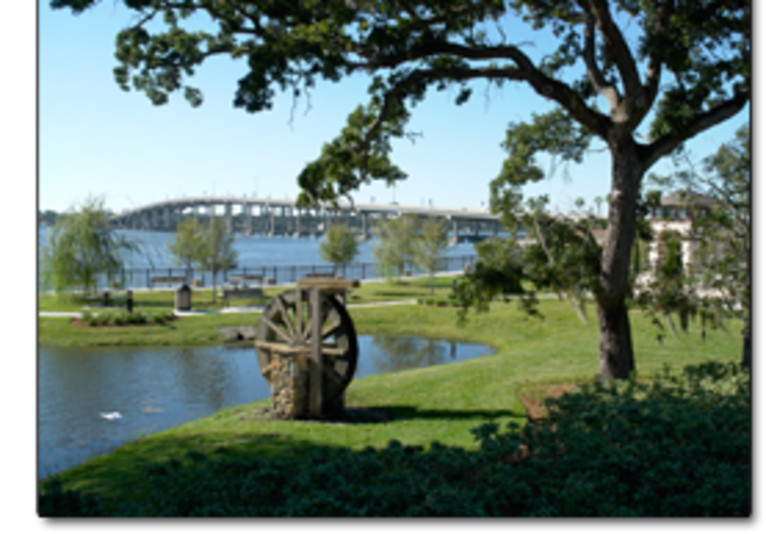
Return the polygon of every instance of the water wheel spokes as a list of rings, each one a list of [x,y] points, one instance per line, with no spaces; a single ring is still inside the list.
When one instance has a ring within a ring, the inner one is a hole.
[[[271,320],[276,320],[277,318],[280,323],[288,328],[290,338],[295,339],[296,337],[296,332],[287,310],[288,307],[285,302],[285,292],[276,296],[273,302],[275,302],[279,312],[278,316],[272,314]]]

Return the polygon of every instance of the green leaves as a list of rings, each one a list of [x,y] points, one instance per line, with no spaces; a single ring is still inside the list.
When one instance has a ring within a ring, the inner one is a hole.
[[[399,278],[403,275],[406,265],[414,259],[415,251],[414,242],[417,229],[417,220],[415,216],[405,214],[378,224],[375,232],[379,241],[373,249],[373,254],[381,269],[384,276],[389,279],[396,273]]]
[[[96,283],[96,275],[101,272],[111,276],[117,273],[123,266],[125,252],[137,252],[143,250],[138,242],[115,233],[108,222],[108,214],[104,207],[104,200],[90,197],[79,210],[72,210],[58,219],[56,223],[49,231],[48,241],[42,253],[43,270],[47,285],[51,284],[56,292],[75,288],[88,291],[95,289]]]
[[[329,226],[324,235],[324,238],[320,244],[320,255],[325,262],[332,263],[335,267],[336,271],[339,266],[344,267],[350,264],[358,254],[359,250],[359,244],[356,235],[352,229],[345,225],[337,224]]]

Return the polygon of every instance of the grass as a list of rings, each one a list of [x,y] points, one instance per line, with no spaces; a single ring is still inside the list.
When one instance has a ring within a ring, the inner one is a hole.
[[[429,446],[433,441],[470,448],[476,446],[470,430],[488,422],[525,424],[526,412],[516,393],[532,384],[549,384],[591,379],[598,370],[598,332],[592,307],[590,324],[583,326],[567,305],[551,300],[540,303],[545,320],[526,318],[513,303],[493,303],[490,313],[471,317],[468,323],[457,326],[455,310],[410,305],[350,309],[359,334],[411,335],[488,344],[498,352],[494,355],[458,363],[380,375],[353,380],[346,393],[346,406],[384,410],[394,417],[389,422],[287,422],[268,419],[262,412],[268,401],[226,409],[210,417],[187,423],[168,431],[146,436],[105,456],[89,460],[82,465],[61,474],[68,488],[99,492],[109,499],[130,500],[146,490],[145,465],[172,459],[184,459],[191,449],[216,458],[249,460],[269,456],[288,456],[306,453],[319,446],[362,448],[366,446],[383,447],[394,438],[407,445]],[[685,365],[711,360],[731,361],[739,358],[740,337],[720,331],[710,332],[703,342],[695,324],[680,340],[670,339],[659,345],[651,325],[638,311],[631,314],[638,374],[648,375],[669,363],[678,369]],[[176,321],[179,334],[166,332],[162,340],[183,339],[222,321],[235,321],[253,317],[213,316]]]

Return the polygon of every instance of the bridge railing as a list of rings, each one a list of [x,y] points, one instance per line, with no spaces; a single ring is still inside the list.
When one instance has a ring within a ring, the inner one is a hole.
[[[275,285],[290,284],[311,274],[336,274],[348,279],[370,280],[384,278],[384,274],[377,262],[353,263],[345,268],[338,268],[337,273],[332,265],[325,264],[317,265],[244,266],[216,273],[216,286],[228,283],[229,279],[234,276],[260,275],[263,280]],[[180,284],[174,280],[168,283],[156,279],[177,279],[183,277],[187,283],[200,287],[213,287],[213,274],[209,271],[172,267],[162,268],[126,268],[114,275],[108,276],[104,273],[97,274],[96,288],[100,291],[112,288],[129,289],[165,289],[178,287]],[[436,272],[450,272],[463,271],[466,266],[474,264],[476,258],[472,255],[445,257]],[[428,273],[415,264],[408,264],[403,274],[416,276]],[[44,273],[40,273],[39,288],[40,292],[50,291],[52,287],[46,286]]]

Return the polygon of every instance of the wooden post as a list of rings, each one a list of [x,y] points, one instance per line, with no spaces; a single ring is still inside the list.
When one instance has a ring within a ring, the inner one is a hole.
[[[311,316],[311,339],[309,355],[310,359],[309,369],[310,373],[309,380],[309,411],[312,416],[319,417],[322,415],[323,394],[322,389],[323,376],[321,346],[321,309],[320,290],[317,288],[312,288],[309,292],[310,296]]]

